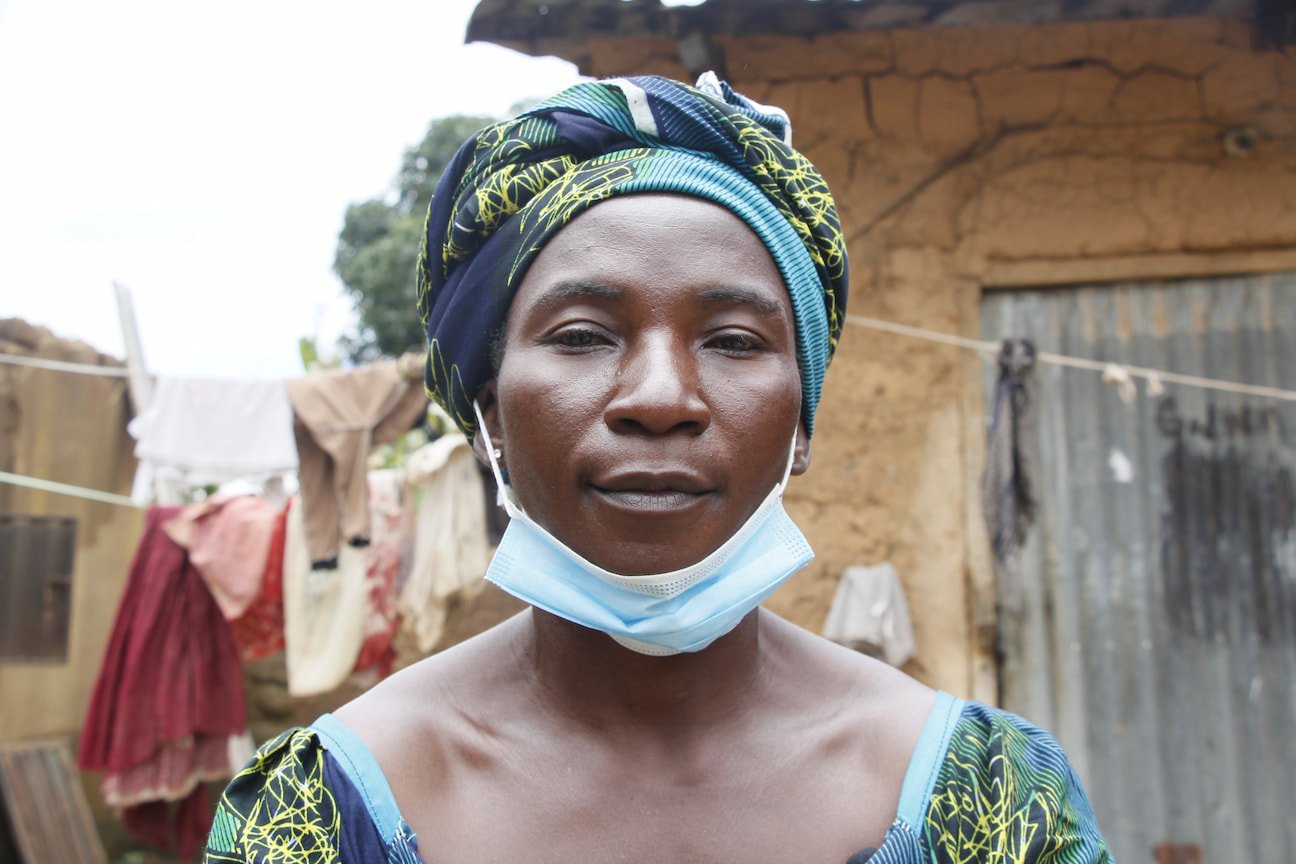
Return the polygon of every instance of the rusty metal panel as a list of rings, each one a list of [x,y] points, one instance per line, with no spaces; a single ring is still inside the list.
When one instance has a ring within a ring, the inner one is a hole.
[[[1140,394],[1128,404],[1094,373],[1040,364],[1032,386],[1039,457],[1033,479],[1040,506],[1037,520],[1016,567],[1000,570],[1001,704],[1054,731],[1081,774],[1117,860],[1296,862],[1296,403],[1167,384],[1163,395]],[[987,292],[981,305],[984,338],[1027,337],[1042,351],[1296,390],[1296,273],[1276,275],[1029,291]],[[993,374],[988,371],[986,393],[993,397]]]

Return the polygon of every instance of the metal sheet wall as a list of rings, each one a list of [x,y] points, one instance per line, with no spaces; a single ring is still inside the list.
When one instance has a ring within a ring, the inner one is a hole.
[[[1077,767],[1118,861],[1296,862],[1296,428],[1296,403],[1166,384],[1164,395],[1140,394],[1129,404],[1097,374],[1042,364],[1035,371],[1032,389],[1039,457],[1033,479],[1040,506],[1035,526],[1015,568],[999,572],[1002,705],[1054,731]],[[1044,351],[1296,390],[1296,273],[1266,276],[1039,291],[986,292],[981,309],[984,338],[1025,337]],[[994,378],[990,369],[985,393],[993,400]]]

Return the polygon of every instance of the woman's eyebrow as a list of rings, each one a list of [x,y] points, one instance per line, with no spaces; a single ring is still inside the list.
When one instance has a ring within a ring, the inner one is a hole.
[[[585,299],[595,299],[616,300],[622,296],[622,291],[600,282],[580,281],[562,281],[548,287],[536,300],[536,304],[546,309],[555,309],[572,300]]]
[[[777,314],[783,311],[783,307],[777,302],[764,295],[748,289],[732,287],[719,287],[703,290],[698,295],[698,299],[702,304],[713,303],[720,303],[728,305],[745,305],[754,307],[760,314],[768,316]]]

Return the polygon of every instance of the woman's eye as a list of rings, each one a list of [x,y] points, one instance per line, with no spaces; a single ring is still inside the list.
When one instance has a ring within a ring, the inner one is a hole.
[[[728,333],[716,336],[710,341],[712,346],[721,350],[738,353],[746,353],[759,350],[761,346],[759,342],[746,334],[738,333]]]
[[[603,344],[604,340],[594,331],[586,329],[568,329],[560,332],[553,337],[553,343],[562,347],[575,349],[588,348]]]

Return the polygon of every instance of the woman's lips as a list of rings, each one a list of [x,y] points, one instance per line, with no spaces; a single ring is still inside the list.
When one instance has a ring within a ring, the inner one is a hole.
[[[700,478],[686,472],[664,472],[640,471],[620,473],[613,477],[601,478],[591,485],[598,495],[611,504],[619,508],[646,513],[675,512],[690,508],[714,492],[711,486]]]
[[[595,487],[599,495],[608,502],[619,508],[647,513],[659,513],[676,512],[687,509],[698,503],[710,493],[702,492],[689,492],[671,489],[659,490],[633,489],[606,489]]]

